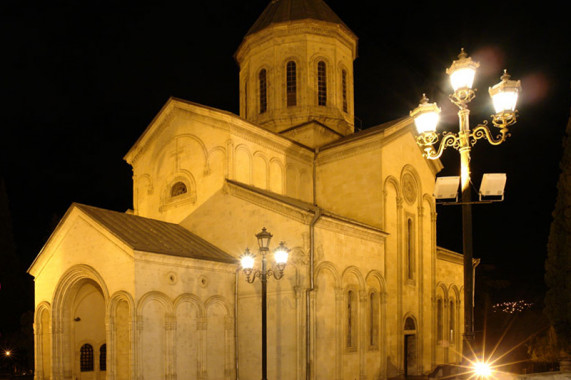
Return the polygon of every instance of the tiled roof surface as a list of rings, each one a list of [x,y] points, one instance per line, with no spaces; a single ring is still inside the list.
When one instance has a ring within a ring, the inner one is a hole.
[[[341,25],[349,29],[343,22],[323,0],[272,0],[251,28],[246,35],[250,35],[266,28],[271,24],[306,19],[311,19],[329,22]]]
[[[74,205],[99,223],[118,238],[133,249],[147,252],[212,261],[227,263],[236,263],[237,259],[179,225],[125,213],[117,212],[75,203]]]

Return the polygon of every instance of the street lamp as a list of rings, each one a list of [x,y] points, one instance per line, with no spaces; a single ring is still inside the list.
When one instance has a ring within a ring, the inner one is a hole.
[[[470,130],[468,103],[475,98],[475,91],[472,86],[479,63],[472,60],[462,49],[458,57],[447,70],[454,92],[449,97],[450,101],[458,106],[459,130],[457,134],[450,132],[443,132],[441,138],[436,131],[440,110],[435,103],[430,103],[424,94],[421,100],[419,106],[409,113],[414,119],[418,134],[417,143],[424,150],[423,155],[429,159],[438,159],[446,148],[452,147],[459,151],[461,160],[461,181],[462,193],[461,200],[462,210],[464,273],[464,304],[465,328],[464,339],[469,342],[474,339],[473,312],[472,221],[471,204],[476,202],[471,202],[470,175],[470,155],[471,147],[480,139],[485,139],[492,145],[502,144],[510,135],[508,127],[516,123],[517,115],[516,105],[521,86],[520,81],[511,80],[505,69],[500,82],[489,89],[489,93],[492,98],[496,113],[492,115],[492,124],[499,129],[499,134],[492,133],[486,121]],[[463,352],[467,353],[466,346]],[[440,141],[439,145],[434,147]]]
[[[274,251],[275,269],[267,268],[266,254],[270,251],[269,246],[271,239],[274,236],[263,227],[261,232],[255,235],[258,241],[259,251],[262,257],[261,264],[261,270],[253,270],[255,262],[255,256],[247,248],[240,259],[242,268],[248,283],[253,283],[257,277],[260,279],[262,287],[262,300],[261,304],[262,314],[262,380],[267,380],[267,282],[268,278],[274,277],[277,281],[284,277],[284,270],[287,263],[289,250],[286,246],[284,242],[280,242],[278,247]]]

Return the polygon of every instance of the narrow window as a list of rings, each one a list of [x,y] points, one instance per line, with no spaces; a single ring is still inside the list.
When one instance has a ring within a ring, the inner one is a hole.
[[[248,100],[249,102],[248,95],[248,78],[246,78],[244,85],[244,106],[245,108],[244,113],[248,118]]]
[[[342,70],[342,92],[343,110],[344,112],[348,112],[347,92],[347,74],[346,70]]]
[[[186,185],[182,182],[178,181],[180,182],[176,182],[171,188],[171,197],[174,197],[187,193],[187,189]]]
[[[292,61],[289,61],[286,66],[286,90],[287,106],[295,106],[296,104],[297,87],[296,68],[296,63]]]
[[[442,299],[439,298],[437,301],[437,340],[442,342],[443,338],[443,303]]]
[[[267,110],[267,85],[266,70],[262,69],[259,74],[259,94],[260,98],[259,101],[260,109],[259,113],[265,113]]]
[[[326,106],[327,100],[327,95],[326,72],[326,65],[324,61],[319,61],[317,70],[318,84],[318,106]]]
[[[455,314],[454,301],[450,301],[449,319],[450,329],[450,343],[452,344],[454,343],[455,335]]]
[[[356,326],[357,320],[357,316],[356,297],[355,292],[351,290],[347,292],[347,343],[346,341],[347,347],[351,349],[356,348],[356,336],[357,331]]]
[[[411,280],[413,279],[414,271],[414,257],[413,234],[413,223],[411,219],[407,220],[406,253],[406,266],[407,278]]]
[[[104,344],[100,346],[99,359],[99,367],[100,371],[106,371],[106,344]]]
[[[81,347],[80,352],[80,371],[83,372],[93,371],[94,370],[94,366],[93,347],[89,344],[85,344]]]
[[[378,345],[379,323],[379,297],[377,293],[373,292],[370,295],[369,303],[370,301],[369,310],[369,330],[370,328],[369,335],[370,335],[369,342],[370,346],[375,347]]]

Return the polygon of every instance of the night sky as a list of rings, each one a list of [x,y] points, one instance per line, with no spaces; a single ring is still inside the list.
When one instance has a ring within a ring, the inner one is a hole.
[[[0,4],[0,39],[2,48],[0,88],[2,110],[0,148],[0,172],[6,184],[16,246],[23,267],[22,276],[72,201],[120,211],[132,208],[131,170],[122,158],[171,95],[238,114],[238,66],[232,57],[246,32],[266,6],[268,0],[177,2],[114,1],[38,2],[3,0]],[[543,271],[549,227],[556,194],[562,139],[570,111],[571,33],[566,12],[559,12],[547,2],[525,7],[521,1],[466,2],[466,6],[431,3],[329,0],[328,4],[359,37],[358,57],[355,63],[355,114],[362,129],[407,115],[417,105],[423,91],[443,109],[441,130],[457,131],[456,107],[446,98],[451,91],[445,71],[462,47],[481,64],[475,83],[478,97],[470,104],[472,127],[488,118],[493,111],[486,88],[497,83],[504,68],[522,82],[523,92],[519,104],[520,116],[510,139],[499,147],[492,147],[482,140],[474,147],[472,158],[473,183],[478,188],[482,173],[506,172],[508,180],[504,203],[474,206],[474,256],[482,259],[482,271],[497,279],[507,279],[512,284],[502,293],[507,297],[535,297],[543,292]],[[459,206],[439,206],[438,244],[446,248],[461,251],[461,219]],[[459,156],[452,148],[442,157],[445,168],[439,175],[457,175]]]

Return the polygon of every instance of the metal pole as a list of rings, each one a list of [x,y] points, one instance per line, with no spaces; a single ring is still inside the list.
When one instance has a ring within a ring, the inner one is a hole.
[[[265,251],[262,254],[262,270],[261,274],[262,296],[261,304],[262,310],[262,380],[267,380],[267,283],[266,262]]]
[[[472,224],[471,190],[470,183],[470,155],[471,147],[469,139],[470,132],[469,127],[469,109],[463,108],[458,113],[460,125],[459,135],[460,139],[461,173],[462,199],[462,221],[463,243],[464,289],[464,324],[465,322],[464,334],[463,355],[466,359],[470,353],[469,346],[474,339],[473,314],[473,247]]]

